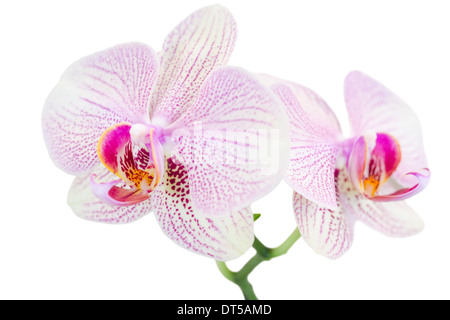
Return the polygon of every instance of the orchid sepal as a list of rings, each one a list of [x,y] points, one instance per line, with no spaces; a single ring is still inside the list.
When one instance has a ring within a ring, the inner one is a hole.
[[[42,116],[42,128],[45,141],[50,157],[58,167],[67,173],[79,176],[92,171],[99,163],[96,146],[99,139],[104,131],[115,124],[123,122],[132,123],[149,123],[148,108],[158,74],[159,66],[157,54],[147,45],[140,43],[125,43],[87,56],[72,64],[64,73],[59,82],[46,99]]]
[[[284,179],[296,192],[306,197],[312,201],[333,210],[337,208],[336,196],[334,182],[334,171],[339,149],[343,139],[340,126],[336,116],[324,100],[313,91],[303,86],[268,75],[260,74],[259,79],[274,92],[284,105],[289,119],[290,135],[290,150],[289,161]]]
[[[92,172],[81,175],[75,178],[68,192],[67,202],[75,214],[79,217],[86,220],[111,224],[123,224],[133,222],[145,216],[152,210],[150,200],[142,201],[133,205],[115,205],[107,204],[96,195],[94,193],[91,180],[97,183],[103,183],[118,182],[117,187],[125,187],[126,185],[122,180],[118,180],[117,176],[112,173],[103,164],[99,164]]]

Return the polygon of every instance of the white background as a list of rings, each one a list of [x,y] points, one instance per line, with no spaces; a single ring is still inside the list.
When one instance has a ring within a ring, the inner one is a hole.
[[[196,255],[178,247],[163,234],[152,213],[129,225],[112,226],[85,221],[75,216],[66,204],[66,195],[72,178],[53,166],[42,139],[40,120],[43,102],[67,66],[81,57],[123,42],[138,41],[147,43],[158,51],[166,34],[192,11],[215,2],[207,1],[1,1],[0,8],[1,57],[0,62],[1,140],[0,299],[241,299],[240,290],[222,277],[212,260]],[[427,189],[409,201],[425,221],[426,228],[420,235],[404,239],[390,239],[361,224],[357,224],[354,245],[345,256],[333,262],[316,254],[301,240],[284,256],[259,266],[250,278],[260,299],[449,299],[450,249],[449,168],[450,48],[450,8],[447,1],[276,1],[222,0],[221,4],[229,8],[238,22],[238,41],[230,63],[257,72],[265,72],[303,84],[318,92],[336,112],[344,128],[348,127],[343,95],[343,79],[349,71],[357,69],[366,73],[383,83],[409,104],[421,120],[432,179]],[[279,245],[295,227],[291,203],[291,190],[283,183],[271,194],[254,204],[253,209],[263,214],[255,227],[257,236],[269,246]],[[239,268],[251,253],[229,264],[233,268]]]

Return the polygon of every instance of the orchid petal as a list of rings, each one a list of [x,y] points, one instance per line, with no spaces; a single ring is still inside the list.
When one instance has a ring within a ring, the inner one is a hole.
[[[120,45],[91,55],[80,60],[69,67],[63,75],[60,81],[50,94],[45,103],[42,119],[42,123],[45,141],[51,157],[57,166],[68,173],[77,175],[93,169],[98,163],[96,146],[97,142],[104,131],[115,123],[128,122],[134,123],[148,121],[148,107],[153,86],[157,76],[158,66],[157,56],[151,48],[138,42]]]
[[[272,88],[283,101],[288,109],[287,114],[295,120],[295,127],[293,128],[304,140],[308,140],[327,142],[331,141],[339,143],[342,139],[342,132],[339,121],[333,111],[323,99],[316,93],[312,90],[296,83],[276,78],[270,75],[262,74],[258,74],[259,80],[268,87]]]
[[[334,180],[334,173],[339,146],[342,136],[339,123],[333,112],[323,100],[311,90],[299,85],[287,82],[272,83],[271,88],[284,104],[290,121],[291,141],[291,148],[290,159],[285,179],[294,190],[310,200],[326,207],[333,209],[337,208]]]
[[[288,121],[280,102],[273,93],[250,74],[241,69],[232,67],[222,67],[215,70],[204,84],[192,106],[172,125],[173,133],[172,138],[178,142],[173,150],[174,157],[184,165],[189,173],[190,187],[195,208],[208,215],[228,213],[241,210],[272,190],[282,180],[287,164],[287,154],[289,150]]]
[[[235,44],[237,32],[235,20],[227,9],[219,5],[212,5],[194,12],[178,25],[166,38],[160,55],[161,72],[158,81],[158,89],[153,98],[150,113],[153,123],[166,125],[176,120],[194,99],[204,80],[215,67],[223,65],[227,63]]]
[[[293,204],[295,216],[300,233],[307,244],[319,254],[332,259],[336,259],[346,253],[353,243],[354,227],[355,220],[344,212],[341,207],[331,210],[325,207],[311,201],[299,194],[294,192]]]
[[[70,188],[68,196],[68,203],[76,215],[84,219],[94,221],[114,224],[127,223],[132,222],[142,217],[151,211],[150,200],[145,200],[135,204],[126,206],[120,206],[107,204],[94,194],[92,187],[92,176],[93,174],[97,183],[103,183],[107,184],[113,182],[118,182],[117,177],[106,168],[100,164],[91,172],[76,177]]]
[[[388,133],[397,140],[401,148],[402,156],[402,160],[399,164],[397,170],[393,173],[393,177],[405,188],[409,188],[417,183],[415,178],[406,173],[415,172],[428,167],[427,164],[419,122],[417,117],[408,105],[381,84],[363,73],[355,71],[349,74],[345,81],[345,98],[349,115],[350,123],[353,133],[353,135],[357,137],[371,131]]]
[[[233,259],[245,253],[251,246],[254,240],[253,231],[253,214],[248,208],[228,215],[207,217],[197,211],[193,208],[189,184],[188,172],[182,165],[178,165],[169,159],[165,180],[152,192],[152,204],[156,218],[165,234],[177,244],[193,252],[218,260],[224,261]]]
[[[362,221],[367,225],[377,231],[391,237],[406,237],[418,234],[424,229],[424,224],[422,220],[404,201],[386,202],[376,202],[360,198],[358,202],[354,202],[352,206],[358,215],[358,219]]]

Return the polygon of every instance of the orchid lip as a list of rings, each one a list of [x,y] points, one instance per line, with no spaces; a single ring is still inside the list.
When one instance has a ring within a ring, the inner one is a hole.
[[[114,206],[128,206],[136,204],[148,199],[149,198],[148,194],[141,191],[136,188],[132,188],[128,189],[115,186],[123,181],[121,180],[116,180],[109,182],[103,183],[99,183],[94,180],[98,177],[94,174],[92,174],[90,180],[91,189],[96,196],[105,203]]]
[[[115,187],[116,181],[103,185],[105,190],[101,189],[99,185],[92,184],[94,193],[97,192],[100,199],[109,203],[116,203],[116,205],[129,205],[129,202],[142,201],[148,198],[148,193],[152,192],[157,185],[161,182],[165,171],[165,159],[161,144],[159,140],[160,128],[144,124],[138,124],[132,125],[128,123],[120,123],[107,128],[99,140],[97,148],[99,159],[108,169],[122,180],[130,189]],[[116,199],[111,200],[111,197],[121,198],[117,203]]]
[[[369,198],[374,201],[386,202],[402,200],[409,198],[423,190],[428,184],[430,177],[431,173],[428,168],[424,168],[416,172],[410,172],[405,175],[412,175],[416,177],[418,181],[413,187],[400,189],[391,194],[387,195],[380,195]]]
[[[358,189],[369,199],[376,201],[394,201],[406,199],[419,192],[428,184],[429,172],[427,168],[418,171],[421,172],[410,172],[406,175],[413,175],[418,179],[418,183],[410,187],[401,187],[387,195],[380,194],[386,182],[395,182],[395,179],[391,176],[397,169],[402,159],[402,155],[399,142],[391,135],[384,133],[368,133],[357,138],[354,143],[351,151],[349,155],[347,165],[350,178],[354,186]]]

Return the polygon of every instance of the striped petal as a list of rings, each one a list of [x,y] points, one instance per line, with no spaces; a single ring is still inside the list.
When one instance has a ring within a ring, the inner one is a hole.
[[[70,188],[68,196],[68,203],[76,215],[84,219],[99,222],[115,224],[126,223],[132,222],[142,217],[151,211],[150,201],[146,200],[132,205],[124,206],[111,205],[104,202],[99,197],[95,195],[91,187],[91,182],[93,174],[97,183],[108,183],[117,180],[117,177],[101,164],[91,172],[76,177]],[[125,185],[121,185],[123,188]]]
[[[208,215],[225,214],[241,210],[272,190],[284,176],[289,148],[288,121],[280,102],[273,93],[250,74],[241,69],[232,67],[221,67],[214,71],[201,89],[195,102],[172,127],[174,131],[173,138],[177,143],[173,151],[174,157],[184,165],[189,174],[191,195],[195,208]]]
[[[401,147],[402,159],[399,164],[397,169],[393,174],[393,178],[396,179],[401,188],[410,188],[418,183],[415,175],[408,175],[408,173],[421,171],[428,168],[423,143],[419,120],[409,106],[389,90],[381,84],[363,73],[355,71],[349,74],[345,81],[345,98],[352,130],[355,137],[361,136],[369,132],[378,132],[387,133],[396,139]]]
[[[253,214],[248,208],[228,215],[208,217],[193,209],[189,183],[188,171],[181,165],[177,165],[169,158],[165,181],[152,192],[152,204],[156,218],[165,234],[176,243],[182,247],[196,253],[222,261],[231,260],[245,253],[251,246],[254,240],[253,231]]]
[[[337,209],[333,210],[327,208],[309,200],[298,193],[294,192],[293,205],[295,216],[300,233],[307,244],[319,254],[332,259],[336,259],[346,253],[351,246],[353,241],[354,227],[355,221],[352,216],[348,215],[338,203]]]
[[[152,122],[164,126],[176,120],[194,99],[204,80],[214,68],[227,63],[236,42],[236,23],[230,12],[225,8],[219,5],[212,5],[199,10],[193,13],[178,25],[166,38],[162,50],[159,54],[161,67],[161,72],[158,81],[158,89],[153,98],[151,114]]]
[[[290,121],[291,141],[291,148],[290,159],[285,179],[294,190],[308,199],[330,209],[337,209],[334,179],[334,172],[336,165],[336,159],[342,138],[339,122],[330,108],[319,96],[309,89],[294,83],[273,81],[271,88],[284,104]]]
[[[42,117],[42,124],[45,141],[50,155],[57,166],[68,173],[77,175],[93,169],[99,162],[97,156],[97,142],[104,131],[109,127],[119,122],[143,123],[148,122],[148,110],[152,89],[156,80],[158,69],[157,57],[153,50],[145,45],[137,43],[129,43],[120,45],[94,54],[79,60],[68,68],[57,85],[46,100]]]

